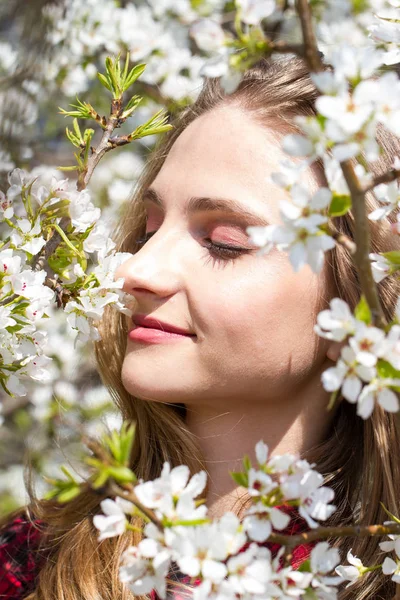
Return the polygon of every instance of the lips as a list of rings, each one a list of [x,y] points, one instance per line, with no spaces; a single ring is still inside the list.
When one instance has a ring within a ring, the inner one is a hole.
[[[161,331],[194,337],[196,335],[188,331],[180,328],[170,324],[157,319],[152,318],[144,315],[137,314],[132,317],[132,320],[135,326],[139,327],[143,327],[152,329],[156,329]]]

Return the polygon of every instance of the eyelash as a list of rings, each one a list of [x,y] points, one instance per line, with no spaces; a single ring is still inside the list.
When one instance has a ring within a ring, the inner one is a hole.
[[[234,260],[239,257],[250,252],[250,249],[218,244],[213,243],[209,238],[205,238],[206,243],[205,248],[209,250],[210,255],[207,259],[206,265],[211,259],[213,262],[213,267],[216,262],[223,262],[227,263]],[[148,233],[142,238],[136,241],[136,245],[143,246],[156,232],[156,231]]]

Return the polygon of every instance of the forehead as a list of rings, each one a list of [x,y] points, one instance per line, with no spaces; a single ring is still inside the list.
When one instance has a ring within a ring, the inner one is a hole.
[[[287,197],[287,193],[276,186],[270,179],[271,173],[280,170],[279,161],[289,158],[280,148],[281,143],[279,133],[260,125],[247,113],[238,107],[224,106],[213,110],[194,120],[176,140],[152,186],[172,203],[179,203],[193,195],[232,198],[265,212],[266,208],[273,218],[278,218],[279,200]],[[314,179],[311,173],[306,178]]]

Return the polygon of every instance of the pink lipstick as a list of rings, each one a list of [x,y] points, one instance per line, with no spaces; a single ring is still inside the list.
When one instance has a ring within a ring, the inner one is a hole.
[[[135,327],[129,331],[128,336],[130,340],[151,343],[172,342],[180,340],[184,338],[196,338],[196,335],[188,331],[157,319],[138,314],[131,317]]]

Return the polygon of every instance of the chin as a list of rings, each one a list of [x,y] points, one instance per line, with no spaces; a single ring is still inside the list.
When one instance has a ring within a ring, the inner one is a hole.
[[[187,390],[191,386],[182,381],[180,369],[175,368],[161,368],[157,369],[154,365],[140,365],[135,361],[136,365],[130,364],[131,361],[125,360],[122,367],[121,376],[122,383],[127,392],[133,396],[144,400],[165,403],[184,403],[183,398],[187,399]]]

